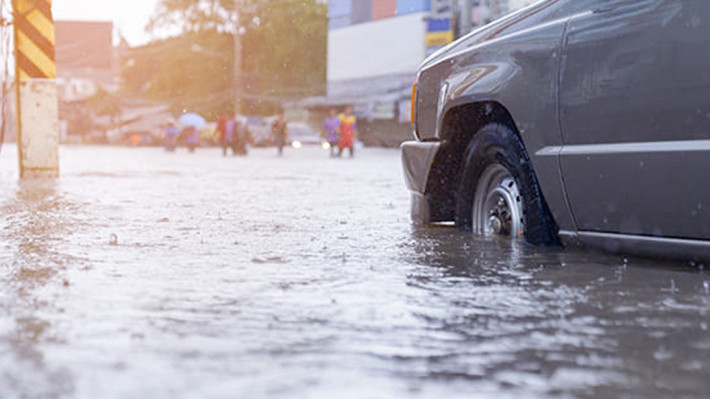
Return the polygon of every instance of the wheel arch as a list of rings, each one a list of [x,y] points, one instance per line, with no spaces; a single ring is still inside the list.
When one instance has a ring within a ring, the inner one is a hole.
[[[465,228],[457,214],[460,187],[464,178],[469,148],[476,136],[476,132],[485,132],[484,127],[494,125],[504,126],[511,140],[510,145],[518,145],[517,149],[512,150],[518,152],[521,165],[525,165],[521,171],[528,181],[525,186],[530,194],[525,196],[528,206],[526,221],[527,225],[526,240],[533,245],[559,246],[558,227],[551,213],[541,189],[528,151],[512,116],[502,104],[494,101],[483,101],[454,108],[447,112],[443,120],[442,129],[442,146],[435,159],[427,188],[430,196],[430,203],[438,205],[432,207],[432,221],[454,220],[460,228]],[[498,127],[499,134],[504,134]],[[445,215],[446,219],[439,219]]]
[[[459,105],[448,110],[442,119],[440,133],[442,145],[433,163],[427,185],[427,193],[432,204],[432,222],[453,221],[455,217],[456,192],[459,181],[465,153],[467,147],[477,131],[487,124],[498,123],[508,126],[520,137],[518,130],[510,113],[501,103],[491,100],[485,100]]]

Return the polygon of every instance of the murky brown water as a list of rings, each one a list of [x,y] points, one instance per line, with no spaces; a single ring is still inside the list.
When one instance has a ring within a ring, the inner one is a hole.
[[[62,147],[62,177],[54,182],[17,182],[16,148],[4,145],[0,163],[0,398],[277,398],[668,397],[710,397],[710,274],[689,265],[653,262],[572,251],[540,251],[495,240],[482,240],[446,227],[414,228],[408,222],[408,195],[403,187],[398,151],[365,149],[354,159],[331,159],[320,149],[292,150],[279,160],[271,149],[253,151],[248,158],[222,158],[217,149],[169,154],[153,148]]]

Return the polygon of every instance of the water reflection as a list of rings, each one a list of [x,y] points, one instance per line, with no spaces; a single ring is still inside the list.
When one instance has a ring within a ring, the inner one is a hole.
[[[8,194],[0,206],[0,213],[3,217],[0,233],[0,242],[4,243],[0,259],[4,272],[0,279],[3,293],[0,310],[3,316],[0,322],[0,348],[12,357],[12,367],[6,367],[0,377],[0,386],[11,387],[23,397],[58,397],[72,391],[73,384],[68,371],[61,366],[47,365],[43,349],[45,345],[61,342],[62,338],[53,327],[52,315],[62,312],[53,304],[54,300],[69,283],[62,276],[71,258],[61,251],[61,243],[75,226],[68,217],[76,210],[76,205],[66,201],[58,190],[58,183],[53,180],[30,180],[19,182],[15,191]],[[35,383],[37,378],[53,382],[49,385]]]
[[[707,377],[710,355],[708,325],[710,298],[706,289],[708,274],[687,266],[656,262],[643,259],[628,259],[574,250],[540,250],[494,238],[477,238],[445,228],[415,228],[402,254],[421,266],[409,278],[409,283],[428,294],[417,298],[422,308],[418,315],[430,328],[450,334],[455,331],[458,350],[442,359],[440,354],[426,359],[430,376],[455,379],[495,381],[499,389],[547,395],[562,392],[600,397],[642,392],[647,396],[662,397],[672,392],[706,393],[710,389],[703,378],[697,380],[698,373]],[[656,364],[651,371],[647,364]]]
[[[567,250],[540,250],[495,239],[479,239],[447,227],[414,228],[409,225],[407,192],[402,187],[398,152],[367,149],[351,160],[333,160],[319,150],[302,149],[278,159],[270,149],[251,151],[248,158],[224,158],[218,150],[167,154],[158,149],[125,149],[82,146],[63,149],[62,177],[54,183],[17,183],[0,175],[0,183],[13,188],[0,193],[0,361],[8,365],[0,375],[0,397],[61,397],[84,398],[105,397],[353,397],[531,397],[708,396],[710,277],[694,268]]]

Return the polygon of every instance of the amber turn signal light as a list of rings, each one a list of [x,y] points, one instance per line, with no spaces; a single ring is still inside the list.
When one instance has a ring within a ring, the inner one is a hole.
[[[410,119],[411,124],[414,125],[415,123],[415,116],[416,100],[417,84],[416,81],[413,85],[412,90],[411,100]]]

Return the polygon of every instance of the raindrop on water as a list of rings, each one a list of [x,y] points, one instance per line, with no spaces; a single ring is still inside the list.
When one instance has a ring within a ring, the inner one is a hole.
[[[710,283],[708,281],[704,281],[703,284],[704,290],[706,295],[710,295]]]

